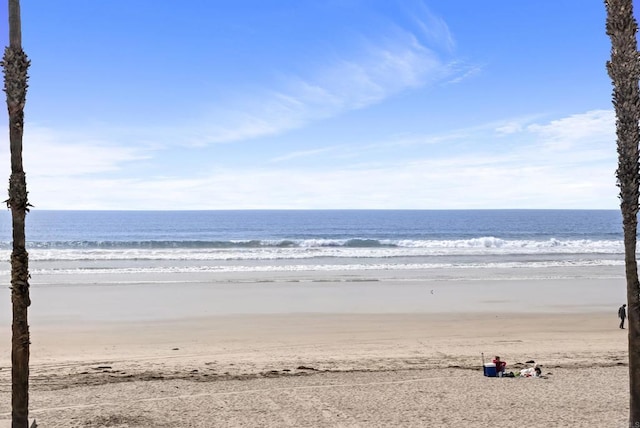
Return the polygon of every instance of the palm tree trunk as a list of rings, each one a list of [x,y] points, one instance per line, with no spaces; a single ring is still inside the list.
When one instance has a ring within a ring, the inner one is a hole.
[[[25,246],[25,218],[29,205],[27,199],[26,181],[22,163],[22,143],[24,119],[24,108],[26,97],[28,60],[21,46],[21,24],[19,0],[9,0],[9,33],[10,45],[5,49],[2,65],[4,69],[4,89],[6,93],[9,121],[11,161],[11,174],[9,182],[9,198],[6,202],[12,213],[13,247],[11,258],[11,292],[13,314],[12,329],[12,428],[28,428],[29,378],[29,351],[30,341],[28,321],[28,308],[30,304],[29,289],[28,256]]]
[[[640,285],[638,274],[636,256],[638,199],[639,193],[639,158],[638,147],[640,139],[639,121],[640,117],[639,83],[640,73],[639,57],[636,38],[637,23],[633,15],[632,0],[605,0],[607,12],[606,31],[612,42],[611,59],[606,65],[613,84],[613,103],[616,113],[616,124],[618,159],[617,179],[620,190],[620,204],[623,222],[628,313],[629,318],[628,329],[628,344],[630,399],[629,426],[640,426]]]

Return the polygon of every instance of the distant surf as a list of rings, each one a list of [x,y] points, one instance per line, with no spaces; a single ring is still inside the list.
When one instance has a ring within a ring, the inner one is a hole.
[[[27,247],[32,261],[31,272],[55,273],[200,272],[250,272],[417,269],[434,270],[452,268],[539,268],[559,266],[616,266],[622,264],[624,252],[619,212],[611,210],[528,210],[406,211],[327,211],[201,211],[168,212],[88,211],[35,211],[28,216]],[[0,244],[0,253],[7,262],[0,272],[7,273],[10,248],[10,219],[6,213],[0,216],[0,231],[6,236]]]

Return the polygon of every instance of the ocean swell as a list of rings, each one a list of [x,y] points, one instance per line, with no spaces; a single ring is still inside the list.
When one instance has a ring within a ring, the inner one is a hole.
[[[310,239],[215,241],[142,241],[136,242],[102,241],[36,242],[27,244],[31,260],[61,261],[102,260],[263,260],[329,258],[384,258],[434,256],[488,256],[511,255],[592,255],[596,254],[619,255],[624,253],[623,242],[618,240],[563,240],[554,238],[543,240],[511,240],[492,237],[481,237],[472,239],[428,240],[326,239]],[[2,251],[6,260],[9,256],[9,248],[5,247]]]

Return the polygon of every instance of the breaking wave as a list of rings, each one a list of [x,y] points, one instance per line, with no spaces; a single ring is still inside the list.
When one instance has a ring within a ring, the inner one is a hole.
[[[616,255],[625,253],[621,240],[599,240],[579,239],[513,240],[490,237],[480,237],[469,239],[421,240],[335,239],[310,239],[211,241],[82,241],[52,242],[32,242],[27,245],[32,260],[205,260],[256,260],[303,259],[327,257],[346,258],[377,258],[431,256],[459,256],[530,255],[597,254]],[[0,253],[5,252],[5,261],[11,248],[5,242],[0,248]]]

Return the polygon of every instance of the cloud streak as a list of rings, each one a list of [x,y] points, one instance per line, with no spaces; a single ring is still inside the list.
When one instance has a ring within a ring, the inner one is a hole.
[[[54,167],[46,165],[58,143],[54,138],[44,139],[39,143],[40,150],[31,154],[30,193],[36,206],[49,209],[233,209],[407,208],[426,209],[460,208],[614,208],[618,205],[614,173],[616,164],[614,117],[612,111],[596,110],[551,121],[525,124],[505,136],[495,123],[469,130],[455,131],[450,136],[424,137],[429,149],[438,144],[450,145],[456,141],[466,141],[472,134],[479,140],[476,150],[442,152],[437,155],[416,155],[413,149],[421,146],[414,141],[404,146],[388,145],[390,152],[402,151],[403,155],[368,164],[356,158],[345,164],[325,163],[322,169],[303,169],[292,162],[269,168],[268,162],[259,167],[220,168],[210,173],[179,177],[155,177],[136,178],[122,167],[146,161],[145,154],[135,153],[121,147],[107,157],[104,151],[83,151],[80,159],[84,166],[78,166],[78,161],[70,161]],[[282,161],[331,153],[332,147],[322,149],[294,152],[282,157]],[[116,178],[108,179],[88,172],[95,167],[108,171],[120,171]],[[76,148],[70,145],[69,154]]]
[[[66,177],[73,178],[101,174],[122,172],[128,163],[138,162],[150,158],[150,153],[139,147],[128,146],[115,144],[107,139],[101,139],[92,134],[84,134],[77,132],[64,132],[32,124],[25,126],[23,154],[25,168],[30,176],[38,180],[47,180],[59,177]],[[0,174],[9,175],[9,156],[8,145],[1,145],[0,150]]]
[[[209,124],[202,132],[203,144],[231,142],[278,134],[303,126],[308,123],[336,116],[348,111],[359,109],[378,103],[400,92],[445,79],[453,74],[466,73],[471,71],[451,66],[450,62],[409,30],[391,26],[385,34],[374,39],[364,37],[358,52],[344,52],[331,60],[327,59],[314,70],[309,70],[303,75],[288,75],[278,90],[257,90],[247,99],[234,101],[210,113],[210,117],[203,121]],[[446,51],[452,47],[452,39],[445,22],[430,15],[429,21],[439,25],[422,25],[429,27],[429,39],[444,46]]]

